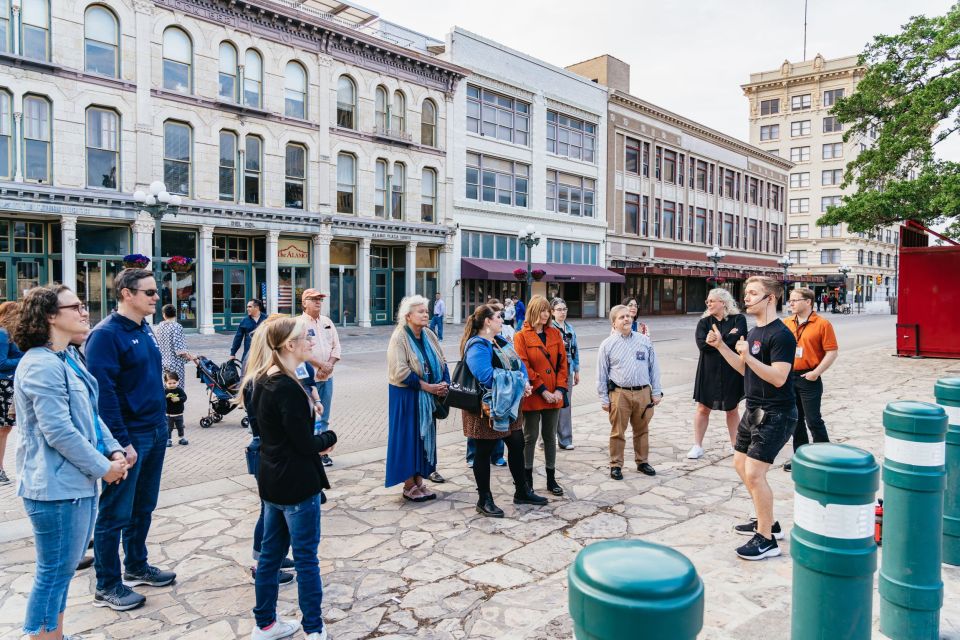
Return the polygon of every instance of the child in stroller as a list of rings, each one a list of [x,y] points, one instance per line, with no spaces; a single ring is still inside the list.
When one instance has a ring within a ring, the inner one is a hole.
[[[199,356],[197,360],[197,377],[208,387],[209,397],[209,404],[208,415],[200,419],[201,428],[207,428],[220,421],[236,407],[234,400],[238,392],[241,377],[240,370],[240,362],[231,358],[219,365],[204,356]],[[247,428],[247,419],[245,416],[240,423],[243,427]]]

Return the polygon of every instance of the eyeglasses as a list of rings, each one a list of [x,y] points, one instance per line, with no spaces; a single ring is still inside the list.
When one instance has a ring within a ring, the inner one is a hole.
[[[555,307],[553,310],[557,312],[564,312],[568,310],[568,308],[566,307]]]
[[[137,292],[141,292],[147,297],[152,297],[158,295],[158,289],[135,289],[131,288],[130,291]]]
[[[788,302],[790,304],[802,302],[806,299],[802,298],[799,298],[801,299],[789,299]]]
[[[62,310],[69,309],[75,309],[77,312],[82,314],[88,312],[88,306],[82,302],[72,304],[68,305],[59,305],[58,308]]]

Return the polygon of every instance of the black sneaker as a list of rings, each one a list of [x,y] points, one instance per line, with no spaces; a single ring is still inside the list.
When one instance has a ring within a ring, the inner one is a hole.
[[[143,570],[137,573],[133,573],[125,571],[123,575],[123,584],[128,587],[132,587],[140,585],[146,585],[156,587],[161,587],[166,586],[174,582],[176,578],[176,573],[169,571],[164,571],[148,564]]]
[[[292,559],[288,557],[284,557],[281,563],[281,569],[289,569],[295,572],[295,565]]]
[[[644,462],[637,465],[637,470],[642,473],[649,476],[656,476],[656,470],[648,463]]]
[[[188,440],[184,437],[181,437],[178,442],[180,446],[181,445],[187,445],[189,444]]]
[[[791,472],[792,470],[792,463],[793,462],[789,461],[783,465],[783,471],[786,472]]]
[[[328,467],[334,466],[333,465],[333,461],[330,457],[329,455],[325,454],[321,456],[321,461],[323,466]]]
[[[168,439],[166,445],[167,448],[172,447],[172,439]]]
[[[751,518],[748,523],[741,524],[734,527],[735,532],[742,535],[753,535],[757,533],[757,523],[756,518]],[[782,540],[784,536],[780,525],[778,521],[775,521],[771,529],[773,537],[777,540]]]
[[[294,580],[294,574],[290,572],[281,570],[279,573],[279,585],[283,586],[291,584]],[[254,584],[256,580],[256,566],[250,568],[251,579]]]
[[[0,484],[9,484],[11,481],[4,470],[0,468]]]
[[[623,480],[623,477],[621,467],[611,467],[610,472],[610,477],[615,480]]]
[[[777,543],[776,538],[766,539],[757,532],[746,544],[736,549],[737,555],[743,559],[753,561],[781,555],[781,551]]]
[[[134,609],[141,606],[145,603],[146,599],[143,595],[137,593],[120,582],[115,588],[109,591],[96,590],[93,604],[97,607],[108,607],[116,611],[124,611]]]

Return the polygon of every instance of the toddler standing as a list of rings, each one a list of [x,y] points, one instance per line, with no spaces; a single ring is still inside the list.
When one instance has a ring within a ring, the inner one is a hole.
[[[188,441],[184,436],[184,407],[187,397],[184,390],[179,387],[179,375],[175,372],[169,370],[164,372],[164,381],[166,389],[166,413],[168,425],[168,436],[167,447],[172,447],[172,435],[175,429],[178,433],[180,445],[187,445]]]

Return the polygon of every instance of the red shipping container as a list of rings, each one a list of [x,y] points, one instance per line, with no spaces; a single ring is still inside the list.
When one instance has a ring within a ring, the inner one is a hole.
[[[901,246],[900,251],[897,338],[897,354],[901,356],[918,356],[942,358],[960,358],[960,261],[960,246],[941,246],[913,247]]]

